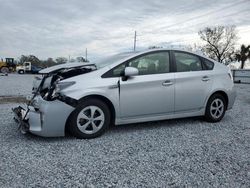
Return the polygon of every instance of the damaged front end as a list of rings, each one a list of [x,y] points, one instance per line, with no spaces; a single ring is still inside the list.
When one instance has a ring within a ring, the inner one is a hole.
[[[36,77],[34,81],[32,90],[33,96],[29,100],[26,107],[19,106],[12,109],[14,113],[14,120],[19,124],[19,128],[23,134],[30,132],[36,135],[47,137],[64,136],[65,134],[65,126],[67,119],[70,114],[75,108],[78,101],[67,96],[61,95],[60,92],[61,90],[74,84],[73,82],[64,82],[60,83],[60,81],[64,80],[71,77],[87,73],[96,70],[96,66],[93,64],[84,64],[82,63],[78,65],[74,64],[74,66],[67,65],[66,68],[59,64],[57,69],[56,66],[44,69],[38,73],[42,73],[42,77]]]

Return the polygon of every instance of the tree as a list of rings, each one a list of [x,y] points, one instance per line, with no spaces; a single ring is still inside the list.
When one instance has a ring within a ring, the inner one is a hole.
[[[245,61],[248,59],[250,59],[250,45],[247,46],[247,48],[244,44],[242,45],[241,46],[240,52],[239,50],[235,55],[236,60],[241,62],[241,69],[244,69]]]
[[[20,61],[19,59],[20,64],[24,64],[23,63],[28,61],[28,56],[22,55],[21,56]]]
[[[25,62],[30,62],[34,65],[38,66],[42,63],[41,62],[36,56],[32,55],[27,55],[29,56],[22,55],[20,59],[20,64],[23,64]]]
[[[199,31],[198,33],[200,37],[205,43],[201,48],[203,52],[211,58],[216,60],[219,62],[223,63],[227,63],[231,60],[234,53],[235,48],[234,47],[237,40],[236,27],[234,26],[219,26],[215,27],[207,27]]]
[[[162,46],[149,46],[148,49],[155,49],[164,48]]]
[[[57,63],[52,59],[54,58],[48,58],[47,61],[44,62],[48,68],[49,67],[55,65]]]
[[[55,58],[57,59],[55,60],[57,64],[62,64],[67,62],[69,60],[67,58],[63,57],[57,57],[59,58]]]
[[[29,55],[28,58],[28,59],[32,64],[36,66],[40,66],[41,62],[40,61],[37,57],[33,55]]]
[[[88,60],[87,60],[83,57],[76,57],[76,61],[79,62],[88,62]]]

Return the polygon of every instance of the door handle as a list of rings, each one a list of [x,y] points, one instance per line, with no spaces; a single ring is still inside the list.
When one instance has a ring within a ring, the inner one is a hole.
[[[168,86],[173,85],[173,82],[169,80],[167,80],[163,82],[162,85],[164,86]]]
[[[202,79],[202,81],[209,81],[211,79],[207,76],[203,76]]]

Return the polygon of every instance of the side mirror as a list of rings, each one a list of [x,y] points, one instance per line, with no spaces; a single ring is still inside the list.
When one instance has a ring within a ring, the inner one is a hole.
[[[126,67],[124,71],[124,75],[128,77],[133,76],[135,76],[139,74],[139,70],[137,68],[131,67]]]
[[[123,73],[122,80],[125,81],[129,78],[129,77],[138,75],[139,74],[139,70],[137,68],[131,67],[126,67]]]

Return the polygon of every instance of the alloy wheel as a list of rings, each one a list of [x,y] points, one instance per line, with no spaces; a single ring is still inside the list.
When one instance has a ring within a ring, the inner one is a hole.
[[[223,115],[224,111],[224,103],[221,99],[217,98],[211,103],[210,112],[211,116],[215,119],[217,119],[221,117]]]
[[[77,117],[77,126],[81,132],[85,133],[86,134],[93,134],[100,130],[103,126],[105,121],[105,117],[104,113],[99,107],[95,106],[88,106],[86,107],[80,111]]]

